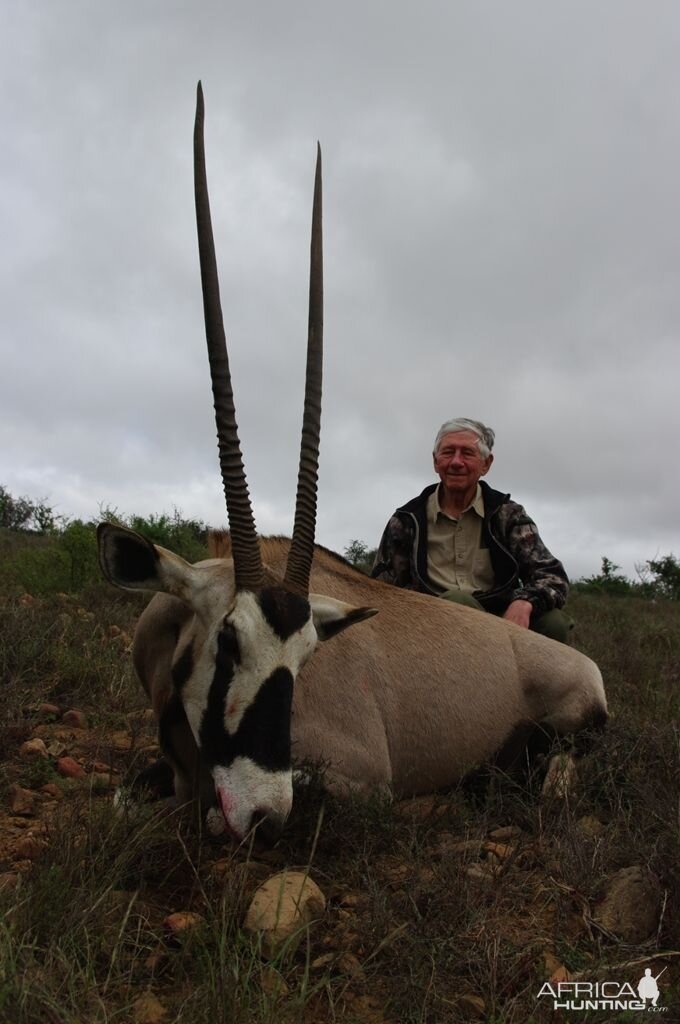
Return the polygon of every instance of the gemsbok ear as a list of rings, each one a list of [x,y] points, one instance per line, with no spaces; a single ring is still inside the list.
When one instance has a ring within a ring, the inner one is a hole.
[[[194,568],[179,556],[161,547],[155,545],[135,531],[109,523],[101,523],[96,530],[100,565],[105,576],[112,584],[125,589],[167,592],[186,600],[190,591]]]
[[[322,595],[309,594],[309,601],[311,608],[314,625],[318,636],[321,641],[326,641],[353,624],[360,622],[377,614],[378,609],[366,607],[356,607],[333,598]]]

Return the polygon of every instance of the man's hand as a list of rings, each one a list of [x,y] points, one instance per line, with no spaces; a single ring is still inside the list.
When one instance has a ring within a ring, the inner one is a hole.
[[[505,619],[525,628],[529,628],[530,620],[533,608],[531,602],[521,599],[517,599],[510,604],[502,616]]]

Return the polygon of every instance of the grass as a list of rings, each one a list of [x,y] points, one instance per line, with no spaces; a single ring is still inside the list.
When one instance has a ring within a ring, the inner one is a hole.
[[[0,598],[0,799],[0,867],[6,886],[0,893],[0,1023],[7,1024],[89,1024],[151,1022],[250,1024],[308,1022],[431,1024],[482,1021],[517,1024],[557,1019],[536,995],[557,964],[588,981],[605,977],[636,984],[648,956],[680,949],[679,697],[680,608],[673,603],[577,594],[570,609],[578,623],[577,644],[601,665],[613,714],[607,732],[580,766],[578,789],[567,804],[547,805],[516,780],[495,776],[482,801],[472,805],[460,789],[415,804],[393,805],[380,799],[342,803],[324,797],[319,773],[299,792],[287,830],[273,850],[231,849],[194,834],[174,815],[149,806],[133,817],[115,816],[107,783],[90,776],[67,784],[55,770],[56,755],[29,762],[18,756],[21,743],[35,733],[80,758],[89,770],[99,762],[118,775],[152,756],[153,726],[143,717],[144,697],[132,674],[127,642],[144,601],[92,583],[86,591],[59,596],[47,585],[28,597],[14,584]],[[295,947],[268,963],[241,924],[249,901],[259,882],[283,867],[307,869],[328,898],[325,916]],[[657,930],[645,941],[627,945],[598,929],[592,915],[612,873],[630,865],[646,865],[660,880],[663,908]],[[666,1020],[678,1019],[678,957],[651,961],[655,973],[669,965],[660,984]],[[163,920],[176,910],[200,913],[203,924],[182,941],[170,941]],[[83,710],[89,728],[69,731],[38,707],[44,701]],[[9,804],[16,784],[37,794],[33,815],[12,815]],[[503,860],[484,845],[495,828],[515,828]],[[16,843],[35,841],[40,855],[15,857]],[[64,793],[57,802],[40,788],[55,781]],[[592,1012],[577,1019],[608,1022],[613,1017]]]

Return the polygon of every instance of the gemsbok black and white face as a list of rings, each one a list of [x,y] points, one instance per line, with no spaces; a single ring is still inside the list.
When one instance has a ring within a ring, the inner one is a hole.
[[[176,795],[183,801],[194,797],[191,781],[196,769],[185,763],[192,755],[180,738],[188,726],[201,762],[201,772],[211,775],[216,803],[228,830],[241,839],[255,823],[273,835],[281,827],[292,806],[292,777],[290,725],[294,680],[318,643],[376,612],[371,608],[356,608],[331,598],[308,594],[314,543],[321,397],[323,313],[320,150],[317,156],[312,225],[308,351],[301,454],[293,535],[285,576],[277,580],[262,564],[240,451],[222,317],[207,190],[203,137],[203,97],[199,82],[194,139],[196,208],[205,318],[221,466],[231,535],[232,559],[212,560],[194,565],[132,531],[106,522],[98,528],[100,564],[106,577],[119,587],[159,592],[162,612],[172,622],[177,636],[167,665],[149,637],[136,641],[135,662],[158,716],[160,746],[174,769]]]
[[[373,609],[355,608],[331,598],[300,594],[274,582],[253,591],[235,589],[233,565],[225,559],[192,565],[130,530],[104,523],[99,528],[100,557],[107,579],[124,588],[158,591],[179,599],[189,612],[175,644],[170,665],[171,692],[166,694],[159,720],[160,744],[180,773],[180,791],[184,754],[173,739],[173,728],[185,718],[202,762],[212,776],[216,804],[230,833],[241,839],[253,824],[261,824],[261,834],[273,837],[280,829],[292,806],[291,713],[294,680],[321,640],[327,640],[346,627],[373,614]],[[189,799],[190,793],[177,793]]]

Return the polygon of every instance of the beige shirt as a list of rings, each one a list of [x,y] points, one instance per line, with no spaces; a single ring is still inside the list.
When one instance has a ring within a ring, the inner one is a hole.
[[[439,487],[428,497],[427,508],[428,536],[427,567],[429,578],[435,590],[442,592],[453,589],[468,593],[480,590],[490,590],[496,585],[488,548],[482,546],[482,528],[484,513],[484,505],[481,487],[478,483],[474,500],[456,520],[441,510],[439,503]]]

